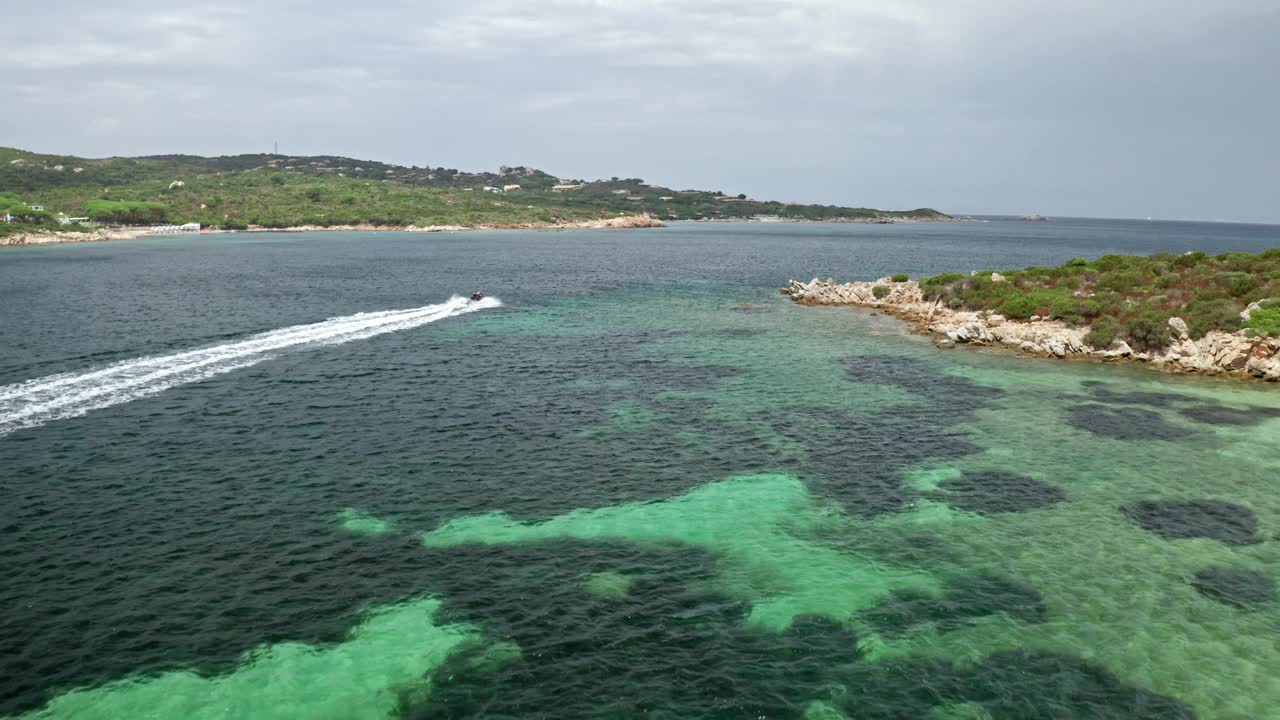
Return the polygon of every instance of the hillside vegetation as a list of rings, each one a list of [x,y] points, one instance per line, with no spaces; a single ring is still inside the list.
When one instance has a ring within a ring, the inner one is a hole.
[[[602,180],[593,182],[565,181],[536,169],[502,167],[495,173],[469,173],[450,168],[409,167],[331,156],[244,155],[212,158],[182,155],[96,159],[38,154],[0,147],[0,190],[54,212],[86,216],[101,222],[196,222],[215,227],[372,224],[394,226],[504,224],[581,220],[647,212],[664,219],[731,219],[765,215],[808,220],[941,219],[947,217],[930,209],[890,212],[871,209],[756,201],[709,191],[681,191],[651,186],[636,178]],[[512,189],[499,193],[485,191],[487,187]],[[572,189],[552,190],[555,185],[572,185]]]
[[[966,275],[955,273],[937,275],[920,282],[927,299],[941,300],[950,308],[997,313],[1011,319],[1050,318],[1092,328],[1085,342],[1101,349],[1122,338],[1139,351],[1159,351],[1170,343],[1169,320],[1175,316],[1185,321],[1190,338],[1198,339],[1215,330],[1232,332],[1243,328],[1254,334],[1280,337],[1280,247],[1259,254],[1227,253],[1212,257],[1200,252],[1177,255],[1164,253],[1147,256],[1106,255],[1093,261],[1076,258],[1054,269],[1041,267]],[[1247,319],[1240,317],[1248,308]]]

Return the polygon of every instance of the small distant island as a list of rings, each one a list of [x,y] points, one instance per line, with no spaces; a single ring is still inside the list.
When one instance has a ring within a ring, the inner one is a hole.
[[[1227,253],[1211,257],[1201,252],[1144,256],[1106,255],[1091,261],[1076,257],[1059,267],[943,274],[914,281],[904,274],[869,282],[795,281],[781,292],[800,304],[847,305],[880,308],[912,322],[918,329],[933,335],[941,348],[960,344],[1005,346],[1043,357],[1141,361],[1166,370],[1280,381],[1280,247],[1257,254]]]
[[[466,172],[452,168],[405,166],[333,156],[258,154],[216,157],[177,155],[96,159],[40,154],[0,147],[0,244],[103,239],[135,236],[157,226],[169,231],[319,230],[328,229],[447,231],[474,229],[535,229],[615,227],[661,227],[666,220],[753,220],[888,223],[951,220],[950,216],[929,208],[901,211],[758,200],[717,191],[677,190],[649,184],[638,178],[587,180],[560,178],[533,168],[501,166],[496,172]]]

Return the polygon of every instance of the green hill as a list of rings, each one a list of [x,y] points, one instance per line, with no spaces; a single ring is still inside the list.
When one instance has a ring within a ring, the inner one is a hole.
[[[764,215],[809,220],[943,219],[947,217],[931,209],[889,212],[872,209],[757,201],[710,191],[679,191],[647,184],[636,178],[587,182],[563,180],[537,169],[518,167],[475,173],[449,168],[401,166],[334,156],[241,155],[210,158],[186,155],[94,159],[40,154],[0,147],[0,189],[28,204],[43,205],[48,212],[91,217],[102,222],[196,222],[217,227],[372,224],[381,225],[464,225],[572,221],[646,212],[664,219],[734,219]],[[120,203],[133,206],[139,212],[133,213]],[[510,189],[495,193],[485,188]]]

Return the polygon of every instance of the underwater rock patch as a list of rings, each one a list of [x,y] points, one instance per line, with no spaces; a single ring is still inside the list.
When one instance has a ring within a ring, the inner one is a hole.
[[[441,666],[430,678],[431,693],[425,698],[409,696],[402,699],[401,718],[546,717],[552,707],[556,718],[628,717],[645,714],[657,717],[801,717],[808,703],[825,695],[832,670],[859,657],[855,636],[838,624],[823,617],[798,616],[784,634],[746,626],[747,604],[709,589],[718,566],[711,553],[680,546],[642,548],[628,543],[557,540],[505,546],[460,546],[439,552],[453,569],[445,579],[443,615],[468,619],[485,630],[486,636],[520,648],[502,653],[500,662],[477,664],[470,655]],[[626,594],[600,597],[577,581],[584,573],[627,575],[631,580]]]
[[[942,492],[930,493],[930,497],[955,508],[985,514],[994,514],[1035,510],[1066,501],[1066,493],[1058,486],[1018,474],[995,471],[965,473],[959,478],[944,480],[938,484]]]
[[[1257,532],[1257,517],[1250,508],[1234,503],[1204,499],[1189,500],[1144,500],[1123,509],[1130,519],[1140,527],[1168,539],[1208,538],[1232,545],[1245,545],[1260,542]]]
[[[963,457],[982,451],[968,439],[965,424],[994,399],[1004,395],[1001,389],[980,385],[968,379],[943,373],[934,365],[909,357],[890,355],[847,356],[838,360],[850,382],[898,387],[918,396],[922,402],[908,402],[873,416],[845,412],[826,406],[788,406],[777,409],[771,419],[775,431],[803,447],[803,456],[792,463],[790,458],[778,458],[796,468],[814,493],[839,502],[848,513],[864,517],[904,510],[911,497],[903,487],[900,473],[908,467],[942,459]]]
[[[1260,407],[1251,407],[1246,409],[1236,408],[1221,405],[1205,404],[1178,410],[1182,415],[1197,422],[1213,425],[1228,425],[1241,426],[1256,425],[1266,420],[1280,416],[1280,409]]]
[[[1117,384],[1100,381],[1085,381],[1080,384],[1089,390],[1094,399],[1100,402],[1116,404],[1128,404],[1145,405],[1162,408],[1175,406],[1179,404],[1196,402],[1200,400],[1193,396],[1172,393],[1149,391],[1128,391],[1114,390]]]
[[[1090,403],[1068,408],[1068,423],[1072,426],[1099,436],[1120,440],[1176,440],[1192,434],[1190,430],[1169,424],[1159,413],[1149,410],[1127,407],[1109,407],[1105,405]]]
[[[903,657],[880,662],[849,664],[835,674],[845,689],[838,705],[848,718],[862,720],[913,720],[934,717],[937,710],[961,704],[983,709],[983,716],[1003,720],[1028,720],[1044,718],[1088,718],[1092,720],[1195,720],[1195,711],[1181,701],[1126,684],[1105,668],[1068,654],[1014,650],[992,654],[973,667],[959,667],[937,658]]]
[[[966,378],[945,373],[935,366],[915,358],[891,355],[856,355],[840,358],[839,362],[845,369],[847,377],[853,382],[896,386],[906,390],[916,392],[932,401],[939,401],[975,411],[988,401],[1004,395],[1001,389],[982,385]]]
[[[1261,572],[1220,566],[1210,566],[1196,572],[1192,584],[1195,589],[1203,595],[1224,604],[1243,609],[1251,609],[1276,603],[1280,596],[1276,580]]]
[[[912,590],[898,590],[893,592],[889,600],[858,615],[885,635],[901,635],[917,627],[931,623],[944,632],[962,627],[979,619],[1002,613],[1018,621],[1030,624],[1043,623],[1047,617],[1047,611],[1041,595],[1029,586],[1004,578],[981,575],[961,578],[948,582],[945,592],[940,598]]]

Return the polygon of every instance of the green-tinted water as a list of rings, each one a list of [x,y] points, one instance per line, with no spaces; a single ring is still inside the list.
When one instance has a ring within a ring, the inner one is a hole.
[[[228,293],[209,326],[164,330],[114,314],[116,350],[95,356],[100,337],[23,340],[40,362],[6,364],[5,403],[27,391],[19,382],[153,354],[160,363],[110,381],[142,380],[90,408],[38,416],[39,423],[0,436],[6,507],[2,568],[15,582],[5,587],[4,710],[12,716],[47,718],[801,717],[819,718],[1274,717],[1280,704],[1280,541],[1280,394],[1265,385],[1160,375],[1140,368],[1035,360],[986,351],[939,351],[892,319],[861,311],[792,307],[770,289],[775,238],[731,237],[760,256],[732,260],[682,247],[681,234],[651,236],[661,250],[608,245],[616,236],[521,235],[524,248],[480,235],[471,249],[394,238],[361,248],[316,238],[305,269],[283,273],[281,294],[305,296],[316,278],[344,278],[323,312],[305,313],[285,302],[286,320]],[[243,346],[248,334],[372,310],[421,307],[405,257],[438,286],[484,287],[457,268],[476,261],[511,284],[505,307],[435,320],[395,317],[375,336],[345,320],[271,336],[269,353]],[[89,277],[115,277],[156,258],[183,268],[186,256],[126,244],[121,266]],[[792,249],[832,267],[848,247],[807,243],[802,232]],[[174,365],[176,352],[211,347],[217,374]],[[194,247],[206,273],[241,273],[217,248]],[[563,277],[599,267],[598,285],[559,293]],[[70,255],[28,261],[70,277]],[[290,240],[247,249],[271,257],[301,248]],[[351,256],[383,271],[349,280]],[[149,386],[157,369],[176,369],[165,388]],[[224,334],[225,317],[242,317],[240,333]]]

